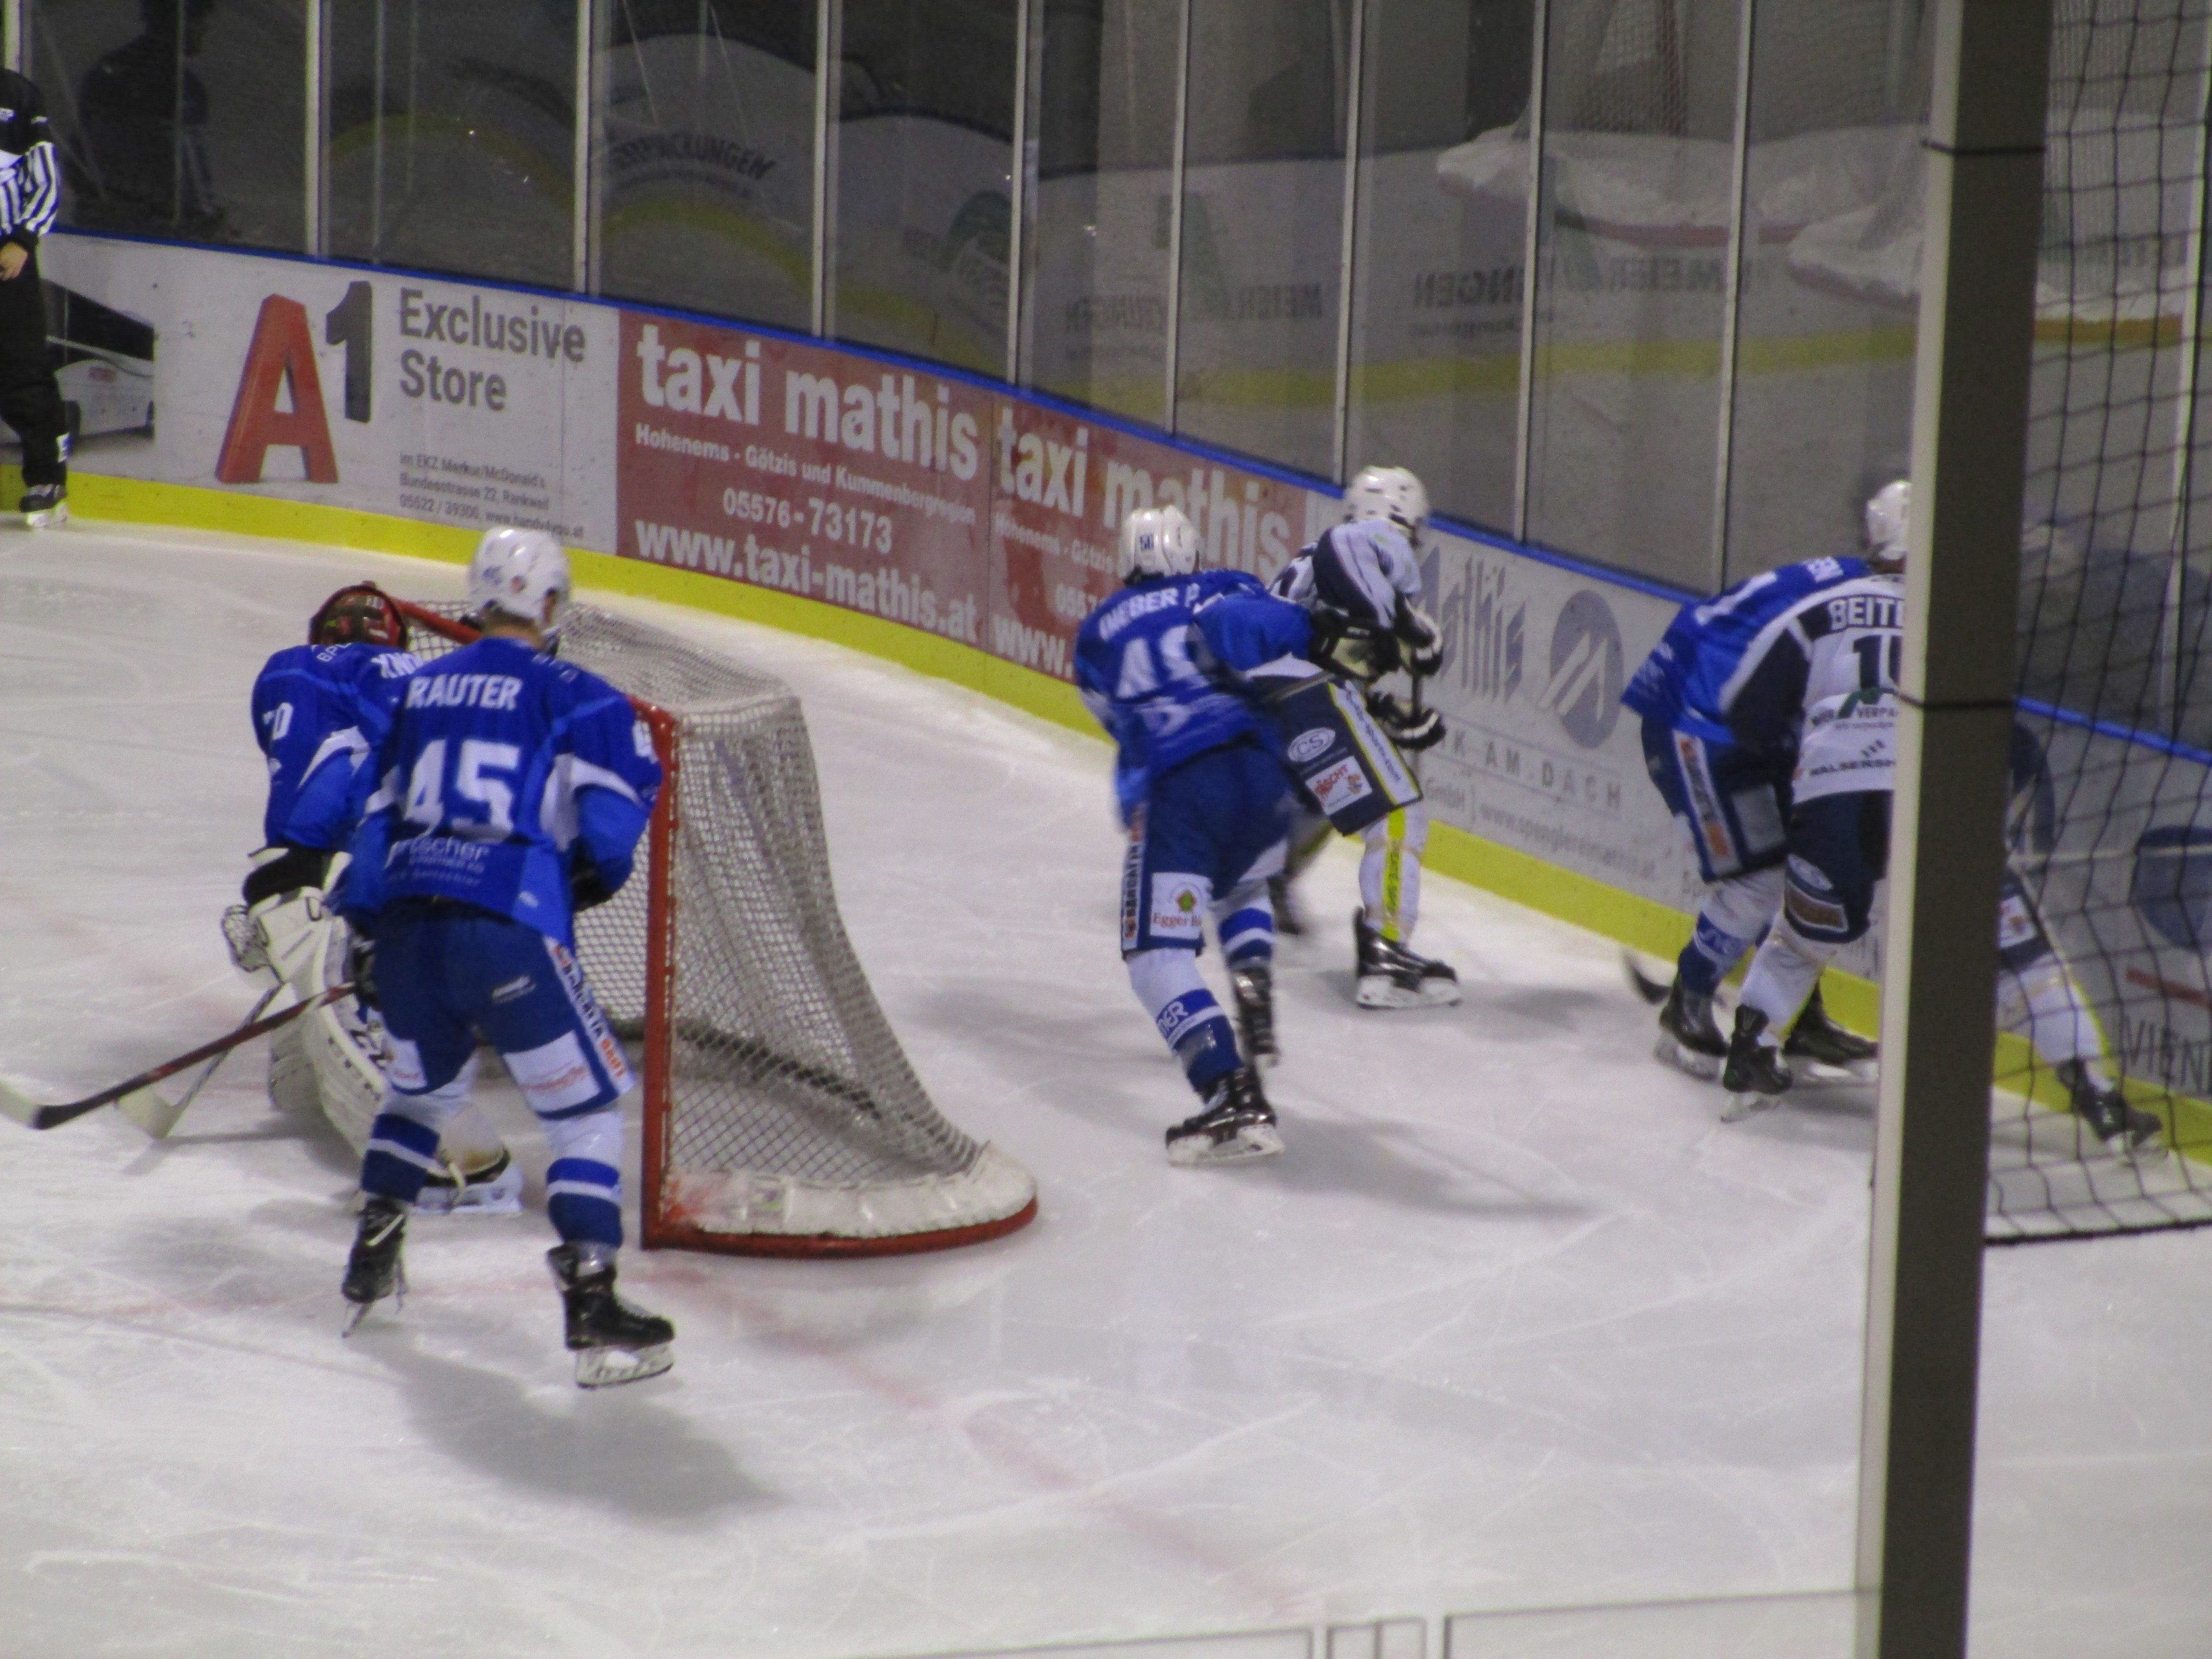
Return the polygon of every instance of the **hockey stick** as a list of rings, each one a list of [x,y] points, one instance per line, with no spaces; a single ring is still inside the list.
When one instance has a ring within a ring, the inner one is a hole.
[[[1389,814],[1382,890],[1383,907],[1381,935],[1394,943],[1402,942],[1405,932],[1401,918],[1406,830],[1405,811],[1401,807]],[[1417,724],[1423,711],[1423,676],[1410,675],[1410,708],[1412,721]],[[1417,789],[1421,780],[1419,753],[1404,757]]]
[[[1668,1000],[1671,989],[1670,983],[1657,980],[1646,973],[1634,952],[1624,949],[1621,959],[1625,974],[1631,988],[1644,1002],[1651,1006],[1660,1006]]]
[[[205,1065],[181,1097],[173,1104],[150,1087],[132,1091],[116,1103],[118,1112],[153,1139],[165,1139],[234,1049],[227,1047],[218,1051]],[[248,1024],[260,1017],[284,987],[281,981],[266,991],[246,1016]]]
[[[222,1036],[80,1101],[41,1106],[5,1083],[0,1083],[0,1113],[36,1130],[47,1130],[146,1090],[165,1079],[276,1029],[319,1006],[352,993],[352,985],[341,984],[273,1015],[251,1020]]]

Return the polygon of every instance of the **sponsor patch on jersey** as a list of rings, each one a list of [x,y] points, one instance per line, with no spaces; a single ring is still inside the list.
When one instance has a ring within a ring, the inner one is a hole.
[[[1813,933],[1841,933],[1849,931],[1844,908],[1839,903],[1816,897],[1792,882],[1785,891],[1785,907],[1791,921],[1802,929]]]
[[[601,1094],[601,1084],[574,1032],[565,1032],[552,1042],[536,1048],[502,1055],[508,1070],[531,1108],[540,1115],[561,1111],[586,1103]]]
[[[1791,855],[1787,861],[1788,872],[1792,880],[1814,892],[1825,894],[1833,890],[1826,876],[1816,866],[1799,855]]]
[[[1998,943],[2001,950],[2009,950],[2035,941],[2040,933],[2038,925],[2026,902],[2017,894],[2008,894],[2002,897],[1998,921]]]
[[[1304,764],[1317,759],[1326,753],[1336,739],[1336,733],[1328,727],[1316,727],[1302,732],[1291,740],[1286,749],[1287,758],[1294,764]]]
[[[1121,948],[1125,953],[1139,949],[1142,915],[1142,876],[1146,809],[1141,804],[1133,812],[1128,848],[1125,854],[1121,896]]]
[[[592,1047],[598,1054],[608,1079],[618,1096],[629,1089],[632,1079],[625,1054],[604,1016],[574,955],[557,941],[545,940],[549,954],[561,978],[565,993]]]
[[[1163,873],[1152,876],[1148,931],[1156,940],[1182,939],[1202,940],[1206,885],[1197,878],[1187,874]]]
[[[532,976],[526,974],[494,987],[489,994],[490,1000],[495,1004],[503,1006],[527,995],[534,987],[536,981]]]
[[[1356,758],[1347,757],[1304,781],[1326,814],[1334,815],[1375,792]]]

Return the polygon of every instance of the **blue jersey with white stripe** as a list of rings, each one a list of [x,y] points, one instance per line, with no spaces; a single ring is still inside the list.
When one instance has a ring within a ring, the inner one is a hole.
[[[371,922],[383,905],[406,897],[452,898],[507,916],[565,945],[572,944],[571,869],[586,860],[609,893],[623,885],[662,780],[649,729],[622,694],[599,678],[507,637],[489,637],[453,653],[411,676],[375,763],[378,781],[356,833],[341,908],[349,917]]]
[[[1261,725],[1243,698],[1218,684],[1192,659],[1193,621],[1200,608],[1228,594],[1265,592],[1257,579],[1237,571],[1207,570],[1184,576],[1151,579],[1129,584],[1094,609],[1077,633],[1073,676],[1086,705],[1117,744],[1116,793],[1124,811],[1146,796],[1152,777],[1210,750],[1261,734]]]
[[[351,831],[359,795],[354,787],[356,769],[385,739],[404,681],[421,665],[410,653],[376,644],[297,646],[273,653],[256,679],[251,702],[256,739],[266,758],[270,785],[264,823],[264,842],[327,849],[343,846]]]
[[[1732,738],[1724,690],[1741,668],[1745,654],[1768,625],[1813,595],[1839,583],[1868,576],[1871,567],[1857,557],[1814,559],[1759,574],[1724,591],[1711,600],[1686,605],[1632,678],[1620,699],[1633,712],[1709,741],[1725,742]]]

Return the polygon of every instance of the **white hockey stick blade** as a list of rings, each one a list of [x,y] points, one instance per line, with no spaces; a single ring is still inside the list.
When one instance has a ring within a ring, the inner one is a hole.
[[[662,1343],[631,1351],[609,1346],[586,1348],[575,1352],[575,1380],[578,1387],[592,1390],[647,1379],[666,1372],[673,1366],[672,1344]]]
[[[36,1127],[37,1117],[40,1109],[40,1103],[3,1082],[0,1082],[0,1115],[4,1115],[28,1127]]]
[[[152,1139],[166,1139],[179,1120],[191,1096],[173,1104],[149,1086],[125,1096],[115,1103],[118,1112]]]

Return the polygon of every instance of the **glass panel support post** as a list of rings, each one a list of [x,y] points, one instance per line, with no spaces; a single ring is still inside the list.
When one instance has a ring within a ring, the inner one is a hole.
[[[1868,1292],[1856,1576],[1861,1659],[1964,1659],[1966,1638],[1984,1236],[1993,1051],[1996,921],[2016,647],[2013,629],[1986,626],[2016,608],[2052,0],[1937,0],[1913,411],[1913,507],[1906,583]]]
[[[1733,131],[1727,261],[1725,264],[1713,519],[1712,579],[1707,586],[1716,592],[1729,581],[1728,536],[1733,457],[1733,436],[1743,280],[1748,256],[1747,204],[1754,28],[1758,0],[1740,0],[1739,46]]]
[[[27,0],[0,0],[0,34],[4,34],[4,40],[0,42],[0,58],[4,58],[5,68],[23,74],[28,56],[26,33]]]
[[[1346,52],[1347,72],[1340,267],[1340,299],[1334,369],[1334,395],[1331,455],[1334,477],[1340,484],[1346,480],[1349,468],[1348,433],[1359,168],[1362,152],[1367,18],[1370,0],[1351,0],[1350,29]]]
[[[1035,126],[1030,106],[1037,80],[1031,63],[1032,46],[1043,31],[1033,27],[1033,14],[1041,0],[1015,0],[1014,88],[1012,128],[1008,161],[1009,216],[1006,298],[1004,378],[1011,386],[1022,384],[1024,244],[1027,206],[1036,189]]]
[[[1173,434],[1178,426],[1178,356],[1182,264],[1182,252],[1185,211],[1185,183],[1194,8],[1197,0],[1182,0],[1179,15],[1174,107],[1174,130],[1170,170],[1168,216],[1167,291],[1164,317],[1163,429]]]
[[[2203,37],[2192,155],[2196,188],[2191,199],[2192,217],[2188,234],[2180,320],[2181,338],[2177,374],[2172,507],[2161,629],[2160,708],[2169,737],[2183,738],[2185,681],[2181,667],[2191,496],[2196,483],[2193,452],[2203,325],[2205,254],[2208,219],[2212,219],[2212,19],[2199,19],[2198,27]]]
[[[570,286],[574,292],[587,294],[594,291],[596,196],[592,181],[594,143],[599,130],[599,114],[593,90],[598,25],[607,0],[581,0],[576,9],[572,150],[572,251]]]
[[[325,89],[328,82],[331,0],[308,0],[305,11],[303,155],[303,252],[313,258],[327,258],[327,196],[326,161],[329,135]]]
[[[842,52],[842,0],[816,0],[816,70],[813,106],[813,156],[811,250],[811,283],[810,332],[817,337],[828,336],[834,325],[834,240],[831,229],[836,202],[836,100]]]
[[[1529,98],[1525,118],[1528,131],[1528,154],[1521,303],[1520,357],[1516,422],[1512,534],[1525,543],[1528,530],[1539,262],[1541,239],[1549,0],[1535,0],[1533,24],[1533,56]]]

